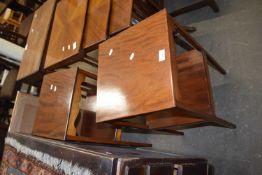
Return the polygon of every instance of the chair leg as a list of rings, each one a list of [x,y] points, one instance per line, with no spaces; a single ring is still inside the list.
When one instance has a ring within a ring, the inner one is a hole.
[[[184,135],[184,132],[179,131],[172,129],[159,129],[156,131],[171,133],[169,134],[180,135]]]
[[[232,123],[226,121],[220,118],[215,117],[211,119],[209,119],[209,122],[216,124],[219,126],[227,128],[234,129],[236,128],[236,125]]]
[[[196,31],[197,30],[196,27],[187,26],[183,26],[184,30],[185,30],[190,33],[192,33]]]
[[[218,11],[219,13],[219,7],[215,1],[216,0],[207,0],[207,2],[209,5],[213,10],[213,11],[217,13]]]
[[[170,13],[170,15],[174,17],[185,13],[199,9],[208,5],[206,0],[204,0],[199,2],[186,6],[181,8],[173,11],[173,12]]]

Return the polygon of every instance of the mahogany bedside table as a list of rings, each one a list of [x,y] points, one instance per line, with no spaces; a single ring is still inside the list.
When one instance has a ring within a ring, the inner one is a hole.
[[[171,17],[169,17],[166,10],[163,10],[136,25],[122,32],[101,44],[99,48],[99,62],[97,92],[97,112],[96,118],[97,122],[102,122],[109,121],[113,122],[141,115],[145,117],[147,126],[151,129],[169,128],[187,125],[208,123],[212,123],[224,127],[235,128],[235,125],[218,118],[215,116],[214,107],[206,60],[206,55],[205,51],[198,51],[194,49],[179,56],[176,56],[176,51],[173,32],[176,27]]]

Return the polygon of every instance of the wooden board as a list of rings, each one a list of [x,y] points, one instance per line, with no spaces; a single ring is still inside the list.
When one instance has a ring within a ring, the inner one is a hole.
[[[30,31],[28,36],[27,43],[23,57],[20,67],[18,75],[17,80],[20,80],[33,74],[39,71],[41,65],[43,60],[44,53],[46,48],[51,24],[53,17],[54,12],[55,10],[56,0],[49,0],[44,3],[34,14],[33,20],[32,22]]]
[[[182,97],[178,102],[191,109],[209,115],[214,115],[214,109],[213,98],[208,69],[205,57],[202,53],[196,50],[191,50],[193,51],[186,52],[180,55],[176,58],[178,70],[178,82],[180,90],[181,96]]]
[[[110,18],[110,34],[113,34],[118,32],[122,30],[127,28],[127,27],[131,26],[132,13],[133,5],[133,0],[124,0],[126,1],[120,0],[112,0],[112,6]]]
[[[196,50],[192,50],[184,53],[176,57],[177,66],[178,74],[178,85],[180,90],[181,98],[176,100],[178,104],[176,106],[185,107],[191,111],[195,111],[200,114],[204,114],[215,117],[212,93],[210,86],[207,64],[204,55],[200,52]],[[195,124],[202,123],[206,121],[197,117],[197,114],[193,115],[181,109],[171,109],[167,110],[150,114],[146,116],[147,118],[147,124],[151,129],[167,127],[185,126]]]
[[[75,84],[76,75],[77,69],[67,69],[69,70],[64,70],[46,75],[44,78],[40,94],[39,101],[39,107],[37,112],[35,126],[34,124],[33,134],[39,136],[63,140],[65,139],[66,135],[67,124],[69,117],[71,105],[71,100],[73,96],[73,91]]]
[[[97,44],[107,39],[108,28],[109,16],[110,12],[111,0],[89,0],[88,10],[87,14],[85,27],[82,46],[84,49],[88,49],[91,47],[97,46]]]
[[[175,64],[174,59],[175,48],[170,46],[170,42],[172,35],[172,31],[167,24],[167,12],[164,10],[150,17],[136,25],[124,31],[101,44],[99,50],[98,88],[97,91],[97,122],[107,121],[117,119],[133,116],[146,113],[170,108],[175,106],[174,95],[174,87],[172,83],[172,69],[171,64]]]
[[[19,92],[17,94],[15,103],[12,114],[11,121],[9,128],[9,132],[15,133],[15,132],[28,134],[32,134],[32,131],[35,120],[37,108],[38,106],[38,97],[37,97],[27,94]]]
[[[48,47],[47,54],[44,67],[45,69],[60,63],[69,59],[73,56],[79,53],[84,28],[86,12],[87,8],[88,0],[60,0],[57,4],[54,20],[51,33],[50,41]]]
[[[110,35],[113,35],[141,21],[157,12],[161,9],[157,3],[155,3],[151,0],[124,0],[126,1],[120,0],[112,0],[112,6],[110,20],[110,26],[109,31]]]

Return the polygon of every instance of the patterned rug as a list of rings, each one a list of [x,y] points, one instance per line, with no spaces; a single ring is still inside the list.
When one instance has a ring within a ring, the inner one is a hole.
[[[1,164],[0,170],[0,174],[3,175],[61,175],[64,173],[59,173],[55,171],[52,167],[46,165],[37,160],[32,157],[16,151],[16,149],[8,145],[5,145],[4,153]]]

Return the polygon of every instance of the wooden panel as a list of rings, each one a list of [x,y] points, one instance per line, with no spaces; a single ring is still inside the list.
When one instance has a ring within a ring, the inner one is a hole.
[[[161,7],[159,7],[157,3],[152,3],[152,1],[144,0],[143,1],[139,0],[128,0],[124,1],[118,0],[112,0],[112,5],[110,21],[110,28],[109,30],[111,35],[119,32],[129,27],[133,24],[135,24],[150,16],[159,11]]]
[[[15,103],[12,114],[11,121],[9,129],[9,132],[16,132],[21,133],[32,134],[32,131],[35,120],[37,108],[38,106],[38,98],[34,96],[27,94],[19,92],[17,94]]]
[[[35,125],[33,130],[33,134],[36,135],[51,138],[64,140],[65,138],[67,126],[67,122],[69,118],[72,97],[73,95],[73,91],[75,84],[77,69],[69,69],[65,70],[62,70],[58,72],[52,73],[45,76],[43,82],[39,99],[39,106],[36,119]]]
[[[85,49],[96,45],[100,42],[106,40],[108,27],[110,8],[111,4],[111,0],[89,0],[88,10],[87,14],[85,27],[83,39],[83,46],[81,46]]]
[[[123,118],[145,113],[152,112],[169,108],[174,107],[175,103],[174,98],[174,92],[172,78],[171,58],[174,58],[174,51],[170,51],[175,47],[170,48],[170,35],[170,31],[167,22],[167,12],[164,10],[152,16],[101,44],[99,50],[98,88],[97,93],[97,122],[106,121]]]
[[[126,1],[120,0],[112,0],[112,6],[110,18],[110,34],[116,33],[124,29],[125,29],[131,25],[132,13],[133,4],[133,0],[124,0]]]
[[[191,114],[187,114],[185,111],[177,109],[170,109],[168,110],[161,111],[153,113],[152,113],[146,116],[147,125],[148,125],[150,129],[156,129],[170,127],[178,126],[189,125],[196,123],[204,122],[204,120],[203,119],[195,118]]]
[[[56,0],[50,0],[48,1],[47,1],[35,12],[33,20],[27,41],[27,43],[23,57],[20,67],[19,73],[17,79],[19,80],[26,77],[39,71],[42,61],[44,53],[47,43],[46,44],[48,37],[50,28],[55,8]]]
[[[79,111],[79,105],[81,98],[81,85],[84,81],[86,77],[87,76],[83,73],[80,73],[78,70],[75,81],[75,85],[73,89],[72,88],[73,94],[71,108],[69,116],[69,120],[68,124],[67,133],[65,134],[69,135],[74,136],[76,135],[76,132],[75,121],[78,115]]]
[[[79,53],[84,27],[84,26],[88,0],[60,0],[57,4],[51,35],[46,58],[44,67],[47,68],[51,66],[62,62],[75,55]]]
[[[182,99],[178,100],[183,106],[186,106],[194,111],[197,111],[204,114],[210,115],[214,115],[214,107],[209,77],[207,64],[205,59],[201,52],[193,50],[188,52],[184,53],[176,58],[177,62],[178,72],[178,83],[180,90],[181,95]]]

